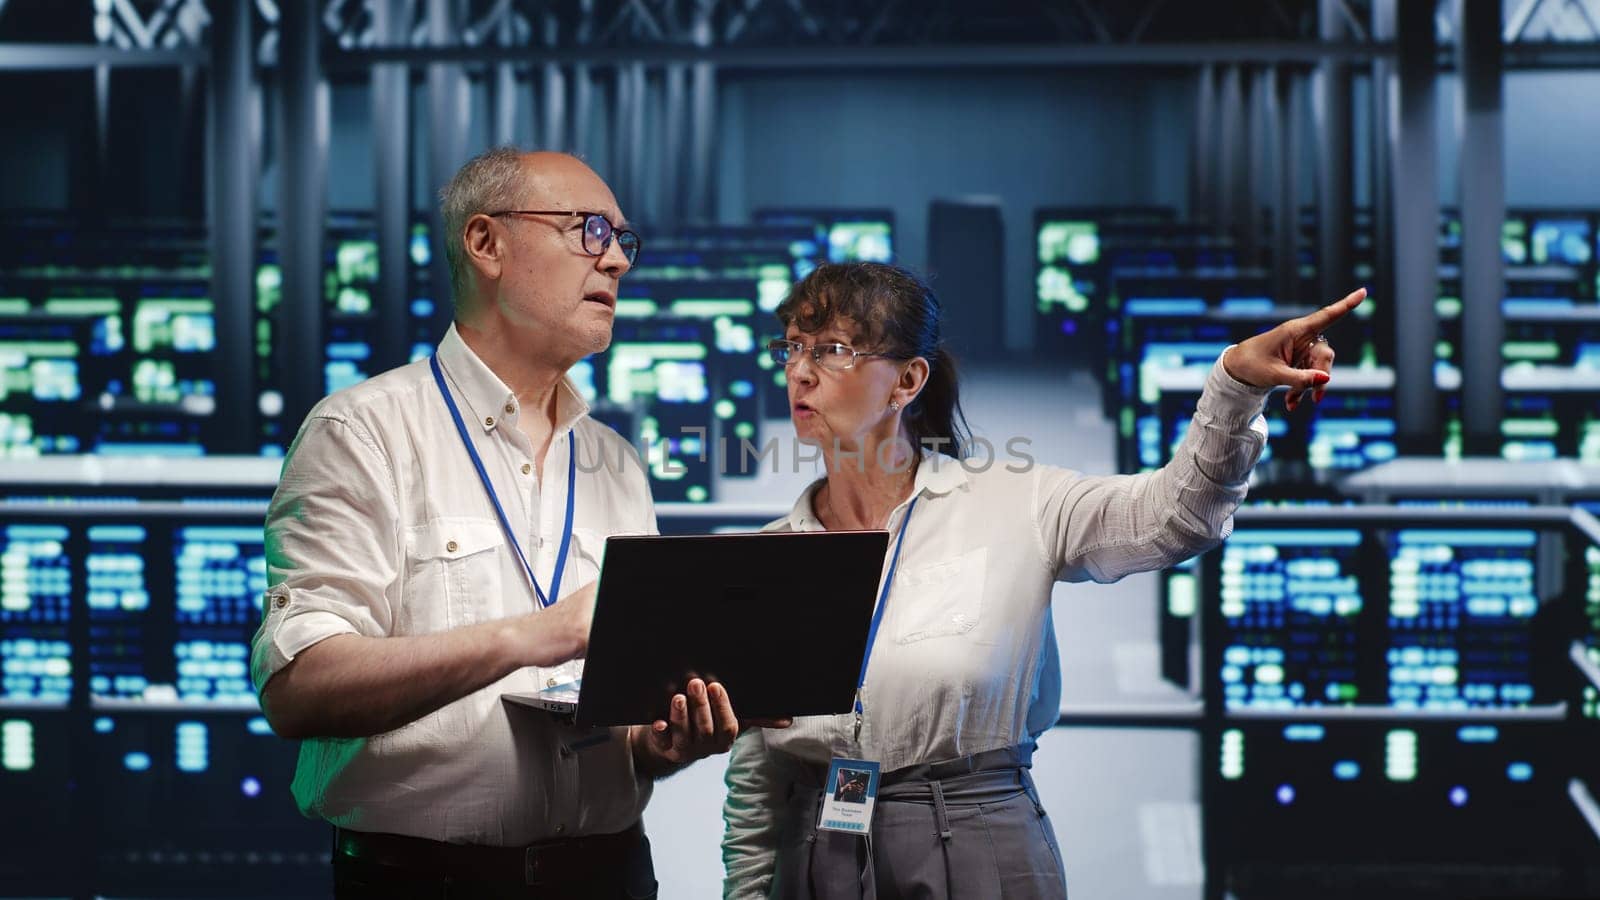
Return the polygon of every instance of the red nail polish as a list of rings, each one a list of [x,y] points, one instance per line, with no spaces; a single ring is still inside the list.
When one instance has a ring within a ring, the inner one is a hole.
[[[1313,379],[1318,385],[1327,383],[1332,379],[1329,373],[1319,371],[1314,373]]]

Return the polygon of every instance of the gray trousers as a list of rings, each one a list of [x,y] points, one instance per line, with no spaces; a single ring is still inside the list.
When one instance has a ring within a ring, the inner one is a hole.
[[[816,769],[814,783],[793,783],[783,815],[771,897],[783,900],[869,900],[896,898],[935,900],[1066,900],[1066,887],[1059,847],[1028,770],[1032,747],[988,751],[948,762],[909,767],[883,776],[869,837],[817,829],[825,770]]]

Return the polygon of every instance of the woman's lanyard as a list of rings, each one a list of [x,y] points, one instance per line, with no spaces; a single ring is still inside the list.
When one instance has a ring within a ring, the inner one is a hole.
[[[875,641],[883,616],[895,576],[906,530],[918,499],[914,497],[909,505],[899,530],[889,569],[885,579],[871,623],[859,675],[854,707],[854,741],[859,743],[863,719],[862,691],[864,687],[867,670]]]
[[[435,381],[448,408],[462,442],[492,503],[507,538],[521,561],[541,608],[547,608],[559,599],[561,583],[573,529],[575,506],[575,466],[576,456],[575,433],[569,429],[568,438],[569,448],[568,485],[562,538],[552,580],[551,591],[548,596],[543,592],[521,546],[521,541],[511,526],[478,452],[473,443],[456,404],[446,383],[436,354],[429,359]]]

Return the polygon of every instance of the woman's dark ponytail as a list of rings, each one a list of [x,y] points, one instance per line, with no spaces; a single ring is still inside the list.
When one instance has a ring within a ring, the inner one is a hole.
[[[905,421],[913,445],[937,451],[958,459],[965,458],[971,439],[959,400],[959,376],[953,356],[941,347],[928,359],[930,368],[927,382],[918,397],[907,410]]]

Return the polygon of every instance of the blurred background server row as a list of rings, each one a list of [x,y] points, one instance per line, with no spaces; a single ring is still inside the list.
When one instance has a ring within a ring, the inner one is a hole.
[[[1273,399],[1270,446],[1227,544],[1176,569],[1106,587],[1059,587],[1052,621],[1065,679],[1061,724],[1042,738],[1035,771],[1060,836],[1072,895],[1092,898],[1577,897],[1600,895],[1600,184],[1600,2],[1585,0],[1241,0],[1229,3],[750,0],[0,0],[0,797],[0,897],[324,897],[329,830],[297,816],[287,790],[296,747],[270,733],[248,678],[248,650],[266,582],[261,519],[298,422],[321,396],[430,353],[452,315],[434,194],[465,159],[506,142],[579,152],[610,182],[645,246],[619,297],[612,346],[572,370],[594,413],[642,452],[664,533],[748,530],[784,513],[816,472],[812,463],[742,452],[792,437],[783,374],[758,349],[778,331],[772,310],[821,261],[891,260],[931,274],[965,378],[968,417],[998,457],[1019,437],[1036,461],[1105,473],[1159,468],[1184,434],[1209,366],[1225,346],[1365,284],[1371,298],[1331,335],[1340,356],[1326,401],[1289,414]],[[661,784],[647,814],[665,899],[718,891],[722,760],[707,761]]]

